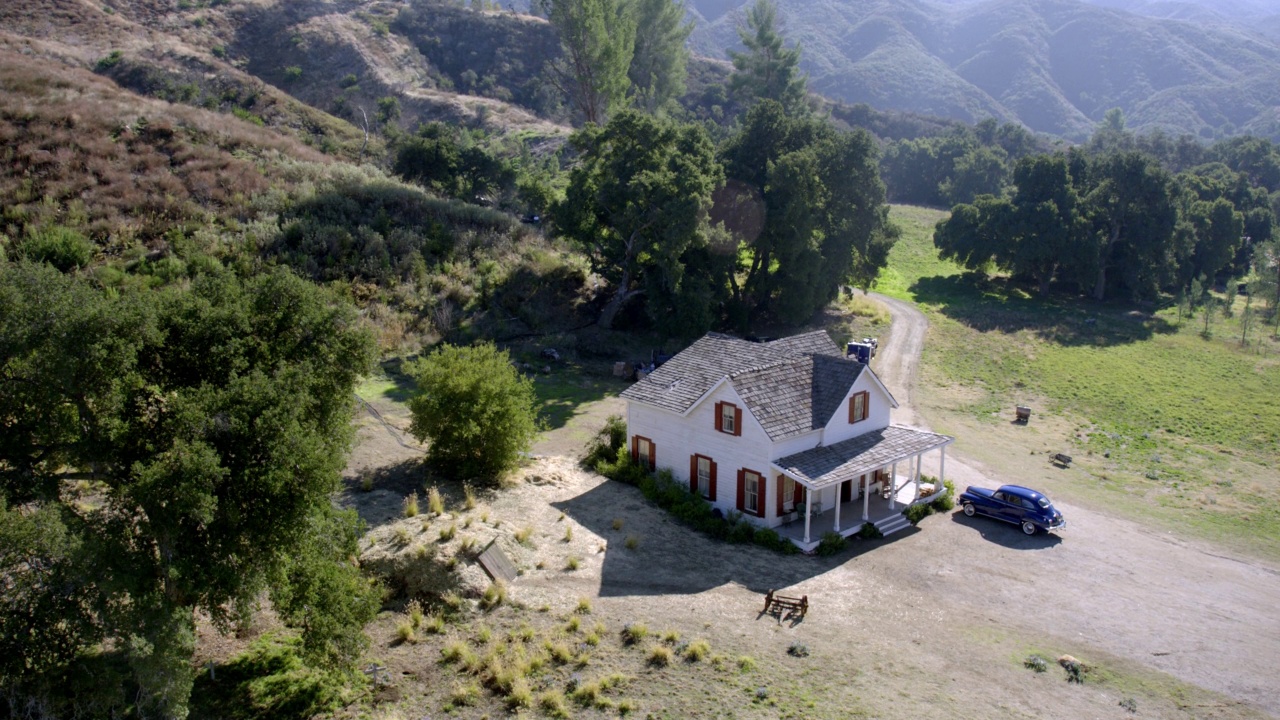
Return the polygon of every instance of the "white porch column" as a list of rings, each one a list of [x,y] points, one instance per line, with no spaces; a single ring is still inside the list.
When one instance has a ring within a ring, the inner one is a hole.
[[[840,526],[841,500],[841,485],[837,484],[835,492],[834,532],[839,533],[841,528]]]
[[[870,488],[868,483],[867,486],[862,488],[864,501],[862,513],[862,520],[866,523],[869,519],[869,500]]]
[[[890,490],[889,497],[889,506],[890,510],[896,509],[896,472],[897,462],[895,461],[892,465],[889,481],[889,486]]]
[[[806,487],[805,492],[805,523],[804,542],[809,544],[810,540],[811,512],[811,489]]]
[[[920,496],[920,468],[922,461],[922,454],[918,454],[916,457],[916,471],[914,474],[914,500],[919,500]]]
[[[942,491],[945,486],[945,453],[946,445],[943,445],[940,449],[940,464],[937,491]]]

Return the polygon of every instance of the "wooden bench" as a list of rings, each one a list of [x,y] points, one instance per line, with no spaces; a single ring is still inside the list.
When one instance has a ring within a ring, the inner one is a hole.
[[[808,605],[807,596],[802,596],[798,598],[776,594],[772,589],[766,594],[764,607],[762,614],[777,615],[781,620],[783,616],[803,618],[806,614]]]
[[[1060,465],[1064,467],[1069,467],[1072,461],[1072,457],[1063,453],[1058,453],[1052,456],[1052,461],[1056,464]]]

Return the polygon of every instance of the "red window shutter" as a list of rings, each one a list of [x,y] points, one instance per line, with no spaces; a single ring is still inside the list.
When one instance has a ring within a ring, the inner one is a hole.
[[[737,473],[737,498],[736,507],[741,512],[745,511],[745,476],[744,469],[740,468]]]
[[[717,474],[717,465],[713,460],[710,465],[709,495],[708,499],[712,501],[716,500]]]
[[[742,412],[740,408],[734,406],[734,435],[739,437],[742,433]]]
[[[691,493],[697,493],[698,489],[698,456],[696,455],[691,455],[690,462],[690,471],[689,488]]]
[[[656,467],[656,443],[650,440],[649,443],[649,468],[652,472]]]
[[[776,477],[777,488],[776,486],[776,515],[780,517],[784,514],[784,493],[785,481],[783,476],[780,475]]]
[[[855,401],[856,393],[854,396],[850,396],[848,403],[848,421],[851,425],[856,422],[854,414],[855,407]]]
[[[723,427],[722,423],[723,417],[723,411],[722,409],[723,403],[717,402],[715,405],[715,418],[714,422],[716,431],[723,432]]]
[[[767,500],[767,476],[762,474],[757,473],[757,508],[756,515],[762,518],[766,516]]]
[[[633,462],[638,462],[639,454],[639,436],[633,436],[631,444],[631,458]]]

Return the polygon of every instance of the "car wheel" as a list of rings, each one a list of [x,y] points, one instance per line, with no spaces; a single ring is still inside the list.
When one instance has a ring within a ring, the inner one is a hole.
[[[965,503],[962,508],[965,515],[969,517],[973,517],[976,512],[975,506],[971,503]]]
[[[1029,536],[1037,534],[1038,529],[1035,524],[1029,521],[1024,521],[1021,525],[1022,530],[1025,534]]]

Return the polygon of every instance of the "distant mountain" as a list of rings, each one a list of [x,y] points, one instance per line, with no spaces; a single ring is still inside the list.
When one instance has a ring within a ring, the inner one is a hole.
[[[1188,133],[1206,138],[1249,132],[1280,139],[1280,43],[1273,39],[1280,24],[1263,3],[1246,0],[1155,2],[1148,0],[977,0],[776,0],[788,39],[803,45],[803,68],[810,74],[811,88],[834,99],[973,122],[988,117],[1020,121],[1033,130],[1073,139],[1087,137],[1109,108],[1121,107],[1132,129],[1160,129],[1173,134]],[[736,28],[743,14],[727,0],[692,0],[692,9],[702,21],[691,39],[695,51],[714,58],[739,45]]]

